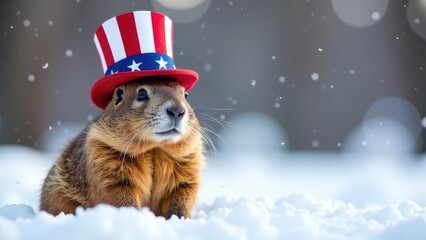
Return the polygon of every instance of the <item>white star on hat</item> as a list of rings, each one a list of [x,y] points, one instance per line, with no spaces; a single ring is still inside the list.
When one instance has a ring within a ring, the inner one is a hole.
[[[166,69],[168,68],[166,66],[168,62],[163,60],[162,56],[160,59],[161,60],[156,60],[156,61],[159,65],[159,69],[163,68]]]
[[[140,71],[139,67],[142,63],[143,62],[137,63],[133,60],[132,64],[127,67],[132,69],[131,70],[132,72],[135,71]]]
[[[114,72],[111,68],[111,74],[110,72],[111,75],[114,74],[118,73],[119,71]]]

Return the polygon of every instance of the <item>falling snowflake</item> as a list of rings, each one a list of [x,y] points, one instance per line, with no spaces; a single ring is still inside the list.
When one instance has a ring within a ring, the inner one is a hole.
[[[67,57],[71,57],[73,55],[73,51],[69,49],[68,48],[65,52],[65,54]]]
[[[204,66],[204,70],[207,71],[207,72],[212,70],[212,65],[210,63],[206,63]]]
[[[29,74],[31,75],[28,75],[28,81],[32,82],[35,81],[35,76],[33,74]]]
[[[275,102],[274,105],[275,108],[280,108],[281,104],[279,102]]]
[[[23,21],[24,28],[25,27],[29,27],[31,25],[31,21],[27,19]]]
[[[380,13],[376,11],[374,12],[373,12],[371,16],[373,20],[377,21],[378,20],[380,19]]]

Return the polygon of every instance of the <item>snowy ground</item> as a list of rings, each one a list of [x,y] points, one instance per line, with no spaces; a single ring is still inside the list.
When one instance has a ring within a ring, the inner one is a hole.
[[[218,144],[219,151],[208,156],[208,164],[203,173],[203,185],[191,220],[156,218],[148,209],[116,208],[104,205],[85,210],[79,209],[76,215],[61,215],[54,217],[38,210],[38,200],[42,181],[58,153],[58,148],[66,141],[63,134],[47,136],[46,149],[57,153],[41,152],[20,146],[0,146],[0,239],[192,239],[382,239],[423,239],[426,234],[426,156],[410,154],[399,138],[394,138],[386,132],[385,138],[368,133],[368,145],[364,135],[359,139],[351,137],[342,143],[344,149],[359,149],[355,151],[343,150],[339,153],[303,152],[289,152],[284,149],[288,143],[284,132],[271,119],[256,115],[246,115],[242,121],[235,120],[231,129],[224,131],[222,144]],[[69,129],[58,129],[58,132],[69,133]],[[388,143],[399,143],[393,146]],[[350,147],[354,143],[360,145]]]
[[[54,217],[43,212],[38,212],[37,205],[40,186],[45,175],[54,160],[53,156],[19,146],[1,146],[0,151],[0,239],[137,239],[141,238],[148,239],[419,239],[426,234],[426,192],[424,188],[426,165],[422,163],[400,164],[396,161],[402,156],[375,157],[363,155],[292,153],[278,153],[271,155],[248,154],[244,155],[226,154],[220,155],[220,161],[212,157],[204,173],[204,180],[198,203],[194,211],[192,220],[172,219],[168,221],[156,217],[146,209],[139,210],[128,208],[117,209],[104,205],[84,211],[80,209],[76,216],[64,215]],[[409,156],[404,156],[404,160],[414,160]]]

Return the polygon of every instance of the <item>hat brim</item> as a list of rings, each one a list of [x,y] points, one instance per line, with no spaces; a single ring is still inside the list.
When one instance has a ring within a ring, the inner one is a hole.
[[[188,93],[198,80],[198,75],[195,71],[186,69],[173,69],[171,70],[149,70],[129,72],[125,72],[112,74],[104,77],[95,82],[91,89],[90,95],[93,103],[98,107],[103,110],[104,110],[110,101],[115,88],[122,84],[126,83],[146,77],[159,76],[163,77],[167,77],[173,80],[184,88]]]

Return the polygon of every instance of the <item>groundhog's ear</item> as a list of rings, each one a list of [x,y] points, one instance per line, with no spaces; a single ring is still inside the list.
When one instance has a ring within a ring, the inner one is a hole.
[[[113,102],[114,100],[114,105],[117,106],[121,101],[122,103],[122,101],[124,97],[124,89],[123,89],[119,87],[115,89],[114,93]]]

